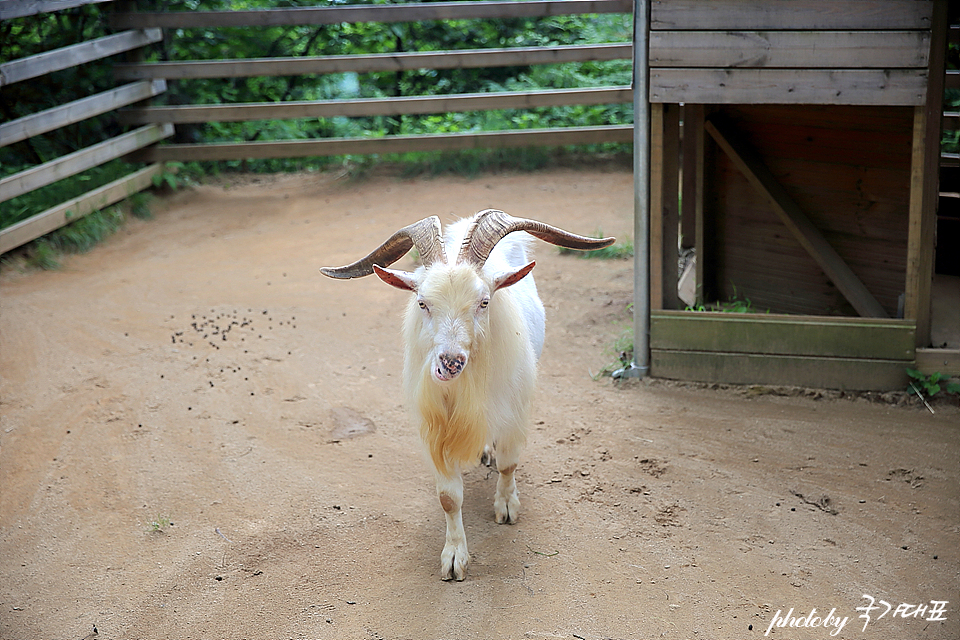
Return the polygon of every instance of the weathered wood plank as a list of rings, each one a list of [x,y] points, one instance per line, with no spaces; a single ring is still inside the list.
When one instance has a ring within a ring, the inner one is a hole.
[[[0,0],[0,20],[4,20],[63,10],[79,6],[107,2],[111,0]]]
[[[947,0],[937,0],[934,6],[930,69],[931,77],[923,104],[915,110],[910,181],[910,196],[904,316],[915,320],[917,325],[917,346],[928,347],[931,337],[931,297],[936,239],[940,151],[940,123],[943,105],[945,59],[947,46],[946,37],[949,16]]]
[[[650,189],[649,204],[650,208],[649,227],[649,306],[652,311],[664,310],[664,285],[665,279],[663,271],[664,259],[664,221],[663,211],[665,195],[663,187],[664,181],[663,177],[665,157],[664,144],[664,103],[650,104],[650,162],[649,179]]]
[[[134,131],[118,136],[0,180],[0,201],[5,201],[23,194],[120,157],[172,135],[174,130],[172,124],[144,126]]]
[[[654,312],[651,317],[651,347],[662,350],[676,350],[802,356],[814,356],[895,360],[910,362],[915,358],[915,326],[911,321],[897,320],[870,320],[851,318],[708,312]]]
[[[928,59],[930,38],[930,31],[652,31],[650,37],[650,67],[731,68],[781,68],[826,69],[901,68],[926,68]]]
[[[410,136],[399,136],[371,139],[342,139],[300,140],[254,143],[230,143],[195,145],[165,145],[151,148],[134,156],[141,161],[239,160],[257,158],[283,158],[356,154],[372,154],[401,153],[413,151],[434,151],[535,146],[558,146],[582,144],[617,143],[632,142],[633,125],[600,126],[545,130],[525,130],[461,134]]]
[[[834,0],[830,2],[819,0],[708,0],[653,0],[651,10],[651,29],[718,30],[743,29],[824,30],[865,29],[931,29],[932,0]]]
[[[47,210],[0,231],[0,254],[9,251],[96,211],[107,207],[151,186],[153,177],[161,173],[163,167],[159,164],[154,164]]]
[[[188,123],[243,121],[266,119],[324,118],[340,116],[354,117],[441,113],[503,109],[524,109],[549,106],[627,103],[632,102],[632,90],[629,86],[591,89],[570,89],[549,91],[509,92],[371,99],[337,100],[307,102],[251,103],[223,105],[199,105],[133,108],[120,112],[121,123],[138,124],[155,122]]]
[[[421,53],[417,52],[348,56],[248,59],[206,61],[168,62],[140,64],[119,64],[114,67],[115,77],[121,80],[164,78],[170,79],[275,76],[353,72],[399,71],[421,69],[472,68],[562,63],[567,62],[629,59],[632,55],[632,46],[628,44],[579,45],[544,48],[526,48],[462,50]]]
[[[536,17],[560,15],[614,13],[631,13],[632,0],[553,0],[518,2],[456,2],[414,3],[399,5],[365,5],[326,7],[295,7],[257,10],[120,13],[112,15],[109,22],[113,28],[140,28],[151,27],[174,28],[190,28],[316,25],[367,22],[387,23],[417,21]]]
[[[707,131],[749,181],[764,197],[778,216],[804,248],[814,259],[845,297],[861,315],[869,317],[887,317],[887,313],[861,281],[787,193],[760,159],[757,153],[743,142],[718,118],[712,118],[704,124]]]
[[[914,368],[920,371],[926,375],[931,375],[938,372],[950,376],[960,376],[960,349],[939,349],[923,348],[916,350],[916,360]]]
[[[882,391],[902,389],[907,385],[906,364],[901,360],[885,360],[749,354],[651,350],[651,375],[660,378],[727,384],[752,384],[864,391]]]
[[[108,36],[24,58],[0,64],[0,87],[114,55],[162,40],[162,31],[158,29],[149,29],[142,31],[129,31]]]
[[[650,102],[714,104],[799,104],[916,106],[924,103],[928,74],[923,70],[841,70],[793,69],[717,69],[655,68],[650,71]]]
[[[162,80],[136,82],[46,110],[0,125],[0,147],[4,146],[93,117],[160,94],[166,90],[166,82]]]

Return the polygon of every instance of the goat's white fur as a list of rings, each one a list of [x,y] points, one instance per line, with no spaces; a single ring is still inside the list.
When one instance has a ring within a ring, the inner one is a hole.
[[[441,556],[441,578],[463,580],[470,559],[461,514],[463,495],[462,469],[478,462],[485,447],[495,446],[499,475],[493,503],[497,523],[516,523],[520,511],[514,474],[524,442],[536,379],[537,361],[544,345],[544,309],[529,271],[529,235],[514,232],[497,243],[479,272],[474,264],[438,262],[410,273],[377,268],[375,273],[390,285],[414,291],[405,314],[403,334],[405,348],[404,385],[406,400],[435,469],[438,496],[446,516],[446,541]],[[452,223],[445,233],[445,254],[456,256],[472,219]],[[463,355],[462,368],[449,379],[438,357]]]

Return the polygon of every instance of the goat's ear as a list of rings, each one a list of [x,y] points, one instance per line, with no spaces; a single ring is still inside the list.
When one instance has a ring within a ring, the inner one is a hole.
[[[412,273],[404,271],[382,268],[377,265],[373,265],[373,269],[376,275],[385,283],[399,289],[415,292],[417,289],[417,283]]]
[[[520,281],[532,271],[536,264],[534,261],[517,269],[512,270],[500,273],[493,279],[493,292],[503,288],[508,287]]]

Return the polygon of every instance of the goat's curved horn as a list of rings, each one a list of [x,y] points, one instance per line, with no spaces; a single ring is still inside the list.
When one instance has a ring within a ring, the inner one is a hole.
[[[443,246],[440,219],[436,216],[432,216],[398,230],[379,247],[362,259],[351,264],[339,267],[325,267],[320,269],[322,274],[332,278],[345,279],[364,277],[373,273],[373,266],[386,267],[400,259],[415,245],[418,249],[423,265],[429,265],[435,262],[445,262],[446,258]]]
[[[464,238],[457,261],[470,263],[482,267],[492,250],[503,237],[514,231],[525,231],[544,241],[559,246],[574,249],[588,251],[604,248],[614,243],[616,239],[611,237],[600,239],[591,238],[571,233],[548,224],[533,220],[513,217],[502,211],[490,209],[478,213],[474,222]]]

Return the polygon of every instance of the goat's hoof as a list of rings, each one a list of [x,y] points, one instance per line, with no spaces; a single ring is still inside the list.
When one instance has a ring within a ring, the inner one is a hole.
[[[441,579],[445,581],[455,580],[458,581],[464,581],[466,574],[466,570],[469,563],[469,554],[465,545],[458,546],[451,544],[444,547],[441,557]]]
[[[493,448],[489,445],[484,448],[482,453],[480,461],[483,466],[491,467],[495,465],[495,453]]]
[[[517,496],[513,495],[509,499],[497,498],[494,503],[495,513],[495,519],[498,524],[514,524],[519,520],[520,502]]]

